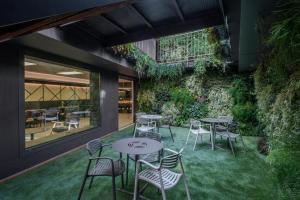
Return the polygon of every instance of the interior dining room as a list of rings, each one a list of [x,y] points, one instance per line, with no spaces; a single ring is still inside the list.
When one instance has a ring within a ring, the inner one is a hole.
[[[100,81],[99,74],[86,70],[77,68],[72,66],[68,66],[37,58],[26,56],[24,65],[25,67],[25,81],[24,85],[25,93],[24,95],[25,99],[25,144],[26,148],[38,145],[72,134],[78,133],[91,128],[99,126],[99,105],[94,103],[99,99],[99,92],[92,91],[99,91],[99,87]]]

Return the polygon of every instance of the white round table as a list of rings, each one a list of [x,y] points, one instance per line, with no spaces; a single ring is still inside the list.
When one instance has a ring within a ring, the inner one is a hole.
[[[141,115],[140,118],[149,120],[153,120],[157,121],[162,119],[164,117],[162,115],[158,115],[144,114],[145,115]]]

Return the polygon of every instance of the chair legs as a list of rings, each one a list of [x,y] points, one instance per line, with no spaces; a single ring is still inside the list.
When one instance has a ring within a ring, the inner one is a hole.
[[[189,139],[190,134],[190,130],[189,132],[186,140],[186,144],[187,144]]]
[[[166,194],[164,188],[162,177],[161,172],[159,172],[160,185],[161,189],[160,187],[161,191],[163,200],[166,200]]]
[[[172,140],[174,143],[174,139],[173,134],[171,128],[171,126],[169,126],[169,130],[171,135]]]
[[[183,175],[183,179],[186,192],[187,196],[187,199],[190,200],[191,200],[190,194],[187,182],[185,175]]]
[[[246,148],[242,135],[240,135],[241,141],[243,145],[244,149],[246,149]]]
[[[125,187],[124,182],[124,175],[122,172],[121,179],[122,184],[121,182],[122,186],[121,184],[122,189]]]
[[[197,134],[194,145],[193,150],[194,151],[196,146],[199,134]]]
[[[87,176],[85,176],[81,186],[79,194],[77,198],[77,200],[80,200],[84,187],[86,182]]]
[[[89,186],[89,190],[91,188],[94,178],[95,177],[91,177],[90,183]]]
[[[138,198],[138,178],[139,180],[138,174],[139,174],[137,170],[135,170],[135,177],[134,192],[134,200],[137,200]]]
[[[112,176],[112,190],[113,196],[113,200],[116,200],[116,191],[115,178],[116,177]]]
[[[126,185],[128,185],[128,181],[129,175],[128,176],[129,170],[129,156],[127,153],[126,166]]]
[[[228,138],[228,141],[232,152],[235,157],[235,155],[234,149],[232,143],[232,142],[230,138]]]

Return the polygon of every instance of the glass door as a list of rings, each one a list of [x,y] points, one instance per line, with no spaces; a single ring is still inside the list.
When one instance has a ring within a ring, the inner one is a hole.
[[[119,114],[119,129],[131,125],[133,122],[133,81],[119,78],[119,83],[119,110],[118,108]]]

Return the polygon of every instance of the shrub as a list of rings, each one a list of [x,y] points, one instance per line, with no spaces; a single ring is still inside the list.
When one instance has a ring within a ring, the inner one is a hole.
[[[150,90],[143,90],[141,91],[140,91],[137,97],[138,105],[138,110],[144,112],[151,112],[153,108],[155,101],[155,93]]]
[[[177,108],[175,104],[172,102],[166,102],[162,107],[162,115],[166,116],[167,115],[171,115],[172,117],[172,125],[176,125],[176,121],[180,113],[180,112]]]
[[[208,114],[208,107],[207,103],[194,102],[193,104],[189,105],[185,111],[187,113],[188,117],[189,120],[189,118],[196,119],[200,119],[207,116]]]
[[[209,116],[214,117],[216,117],[220,115],[229,115],[231,114],[230,110],[231,104],[231,98],[227,90],[227,89],[224,88],[219,86],[215,86],[211,88],[210,88],[208,92],[209,92],[208,97],[208,104]]]
[[[171,93],[171,99],[175,104],[177,106],[182,107],[180,108],[185,107],[194,102],[195,98],[193,97],[189,91],[189,90],[182,88],[175,88]]]

